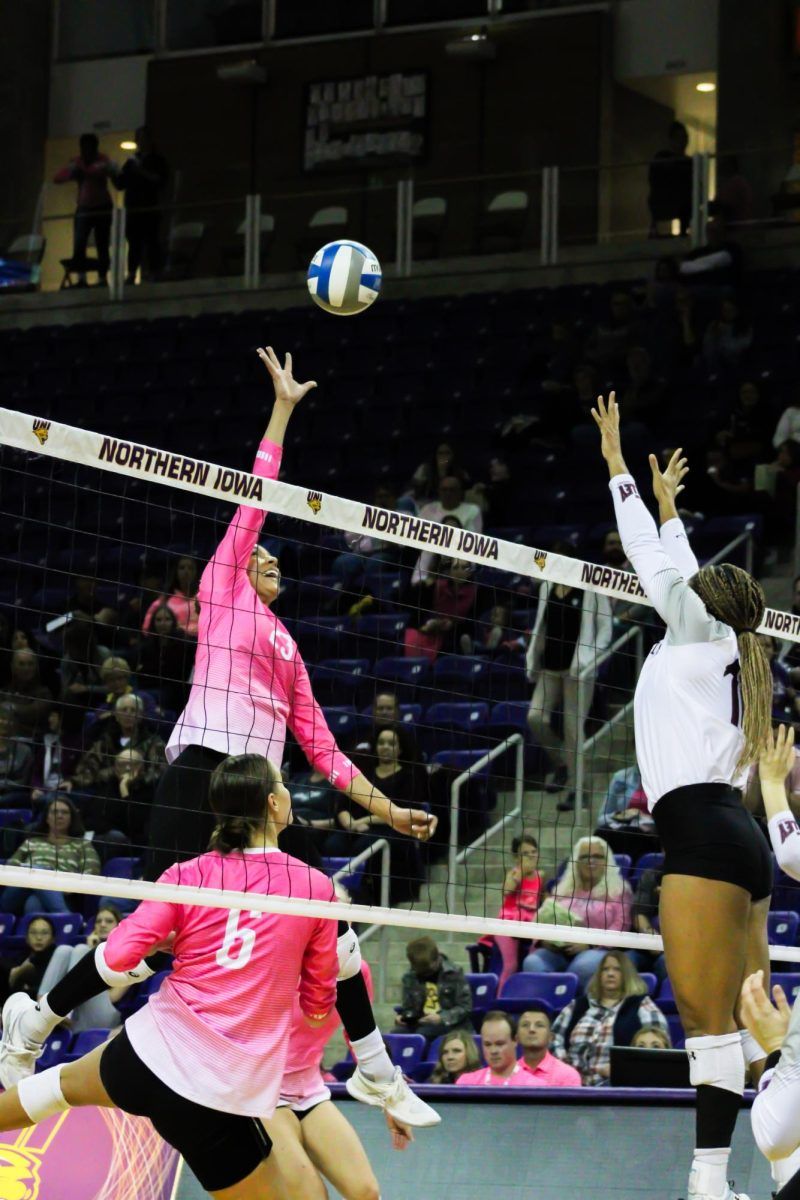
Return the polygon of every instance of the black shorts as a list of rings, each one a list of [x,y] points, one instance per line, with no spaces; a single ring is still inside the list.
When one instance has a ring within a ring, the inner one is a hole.
[[[666,794],[655,805],[652,813],[665,855],[664,874],[684,874],[736,884],[748,891],[755,902],[771,895],[773,883],[772,858],[770,848],[762,829],[743,805],[740,791],[727,785],[711,783],[680,787]]]
[[[258,1118],[224,1113],[201,1105],[177,1094],[155,1075],[136,1054],[124,1029],[105,1046],[99,1066],[102,1083],[115,1105],[127,1113],[147,1117],[164,1140],[179,1152],[206,1191],[219,1191],[233,1186],[249,1176],[270,1153],[273,1144]]]

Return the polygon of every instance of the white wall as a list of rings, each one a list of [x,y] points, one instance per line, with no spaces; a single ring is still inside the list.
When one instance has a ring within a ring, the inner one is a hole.
[[[144,122],[149,55],[141,55],[53,64],[51,75],[48,137],[52,138],[75,137],[86,131],[132,130]]]
[[[618,80],[657,75],[715,71],[717,66],[719,0],[621,0],[615,11],[614,34],[615,76]]]

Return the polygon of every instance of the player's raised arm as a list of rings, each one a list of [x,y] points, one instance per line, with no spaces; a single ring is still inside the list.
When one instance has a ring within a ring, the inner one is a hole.
[[[677,497],[684,487],[683,481],[689,470],[688,464],[680,447],[673,452],[665,471],[660,470],[657,457],[653,454],[649,456],[654,494],[659,506],[660,538],[663,548],[686,580],[692,577],[700,567],[691,549],[685,527],[677,509]]]
[[[759,759],[758,767],[763,801],[768,823],[769,835],[778,864],[782,870],[793,878],[800,880],[800,827],[788,805],[786,793],[786,780],[795,766],[794,728],[781,725],[775,733],[770,732]]]

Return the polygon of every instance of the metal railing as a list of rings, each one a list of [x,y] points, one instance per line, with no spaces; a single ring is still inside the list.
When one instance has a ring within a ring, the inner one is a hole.
[[[455,778],[450,788],[450,826],[448,856],[448,876],[446,888],[446,906],[448,914],[456,911],[456,880],[457,866],[483,845],[492,836],[521,814],[524,788],[524,757],[525,739],[521,733],[515,733],[506,738]],[[497,757],[516,746],[515,765],[515,806],[472,843],[459,852],[458,846],[458,829],[461,792],[466,782]]]
[[[389,840],[381,838],[349,861],[346,866],[335,872],[332,878],[332,882],[340,882],[360,866],[379,853],[381,857],[380,907],[387,910],[390,906],[390,889],[391,849]],[[386,979],[388,968],[388,926],[384,924],[372,924],[359,934],[359,941],[362,943],[374,936],[376,932],[380,932],[379,957],[379,974],[376,991],[379,1003],[385,1003]]]

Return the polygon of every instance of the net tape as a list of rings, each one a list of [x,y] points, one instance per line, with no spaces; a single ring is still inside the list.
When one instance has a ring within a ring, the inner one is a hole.
[[[451,556],[510,573],[598,592],[610,597],[652,606],[634,573],[595,564],[433,521],[308,489],[282,481],[271,481],[250,473],[116,437],[108,436],[0,407],[0,444],[37,454],[138,479],[145,479],[199,495],[248,506],[337,530],[360,534],[374,534],[384,540],[421,550],[447,551]],[[800,615],[767,608],[758,631],[800,643]]]

